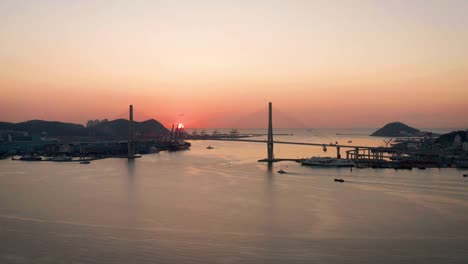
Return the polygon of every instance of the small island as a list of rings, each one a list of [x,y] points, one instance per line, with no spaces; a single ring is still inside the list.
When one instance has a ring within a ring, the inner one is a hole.
[[[400,122],[393,122],[387,124],[370,135],[370,136],[383,137],[415,137],[422,136],[426,133]]]

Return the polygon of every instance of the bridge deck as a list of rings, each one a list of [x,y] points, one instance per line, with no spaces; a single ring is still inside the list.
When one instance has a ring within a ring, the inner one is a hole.
[[[377,149],[378,147],[361,146],[355,145],[347,145],[319,143],[298,142],[284,141],[273,141],[274,144],[283,144],[300,145],[317,146],[336,147],[345,148],[349,148],[356,149],[354,148],[367,149]],[[245,142],[264,143],[268,143],[268,141],[266,140],[262,140],[242,139],[212,139],[210,140],[220,141],[224,141]]]

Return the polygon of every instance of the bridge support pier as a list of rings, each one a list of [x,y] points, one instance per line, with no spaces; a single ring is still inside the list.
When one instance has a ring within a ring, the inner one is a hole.
[[[359,148],[355,148],[355,149],[354,153],[355,151],[354,158],[355,160],[359,159]]]

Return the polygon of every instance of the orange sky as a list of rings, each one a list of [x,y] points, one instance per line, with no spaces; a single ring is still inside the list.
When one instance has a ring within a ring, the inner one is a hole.
[[[168,125],[181,119],[189,127],[236,127],[265,126],[254,113],[266,110],[268,101],[273,101],[274,108],[292,117],[292,121],[280,121],[278,126],[291,126],[299,124],[309,127],[377,127],[396,120],[418,127],[467,127],[468,69],[468,2],[464,1],[335,1],[58,1],[12,1],[0,2],[0,44],[0,120],[16,122],[32,119],[41,119],[85,123],[87,119],[124,118],[129,104],[135,105],[137,119],[155,118]]]

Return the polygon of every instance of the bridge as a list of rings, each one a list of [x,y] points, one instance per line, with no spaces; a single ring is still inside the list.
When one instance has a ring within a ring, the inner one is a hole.
[[[310,146],[321,147],[325,150],[330,147],[336,148],[336,154],[337,159],[341,159],[341,149],[352,149],[347,151],[346,152],[346,159],[364,159],[383,160],[384,158],[389,156],[384,155],[384,153],[388,152],[388,149],[380,147],[373,147],[354,145],[330,144],[316,143],[304,142],[282,141],[275,141],[273,138],[273,119],[272,104],[273,103],[269,102],[268,109],[268,129],[267,140],[244,139],[230,138],[212,138],[209,140],[223,141],[240,142],[259,143],[263,143],[267,145],[267,158],[259,161],[267,162],[270,163],[280,161],[285,161],[296,160],[298,159],[280,158],[274,158],[274,144],[301,145]]]
[[[259,161],[271,163],[279,161],[294,160],[296,159],[280,158],[274,158],[274,144],[300,145],[307,146],[321,147],[325,150],[328,148],[336,148],[336,158],[341,160],[341,149],[346,149],[346,159],[358,159],[381,160],[391,156],[384,155],[391,152],[388,148],[363,146],[357,145],[331,144],[305,142],[283,141],[273,139],[273,116],[272,103],[269,101],[268,108],[268,127],[267,140],[250,139],[240,138],[211,138],[208,140],[221,141],[241,142],[248,143],[261,143],[267,145],[267,158]],[[129,105],[129,119],[130,123],[129,132],[127,143],[128,149],[128,159],[132,159],[136,157],[135,150],[137,139],[135,135],[134,122],[133,116],[134,112],[133,105]],[[176,128],[175,133],[181,137],[183,136],[183,128]],[[172,129],[174,133],[174,127]],[[142,141],[141,139],[137,141]]]

